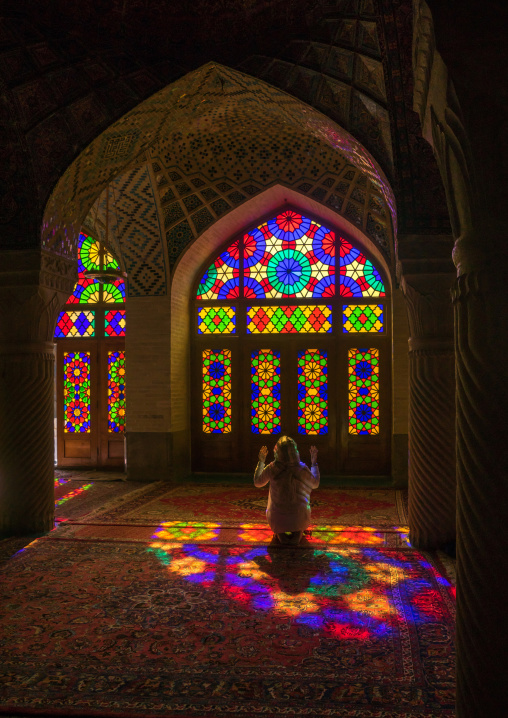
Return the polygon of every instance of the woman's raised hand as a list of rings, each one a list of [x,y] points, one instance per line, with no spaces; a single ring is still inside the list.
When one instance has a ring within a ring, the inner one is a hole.
[[[259,452],[259,453],[258,457],[259,461],[265,462],[268,454],[268,450],[266,446],[262,446]]]
[[[313,464],[317,463],[317,457],[318,451],[317,447],[313,445],[310,448],[311,464]]]

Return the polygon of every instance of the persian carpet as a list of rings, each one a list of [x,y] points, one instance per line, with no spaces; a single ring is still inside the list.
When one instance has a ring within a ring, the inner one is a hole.
[[[157,545],[43,540],[37,540],[1,568],[0,643],[4,652],[0,664],[0,714],[142,717],[249,718],[259,714],[263,716],[389,718],[451,718],[454,714],[453,597],[451,587],[433,555],[412,550],[354,546],[325,547],[219,546],[158,541]]]
[[[236,527],[223,528],[219,523],[169,521],[157,526],[152,525],[108,524],[85,522],[71,522],[61,526],[57,532],[52,532],[47,538],[52,540],[107,541],[125,541],[134,542],[167,541],[181,543],[198,542],[202,544],[229,545],[266,545],[272,542],[273,533],[266,523],[254,524],[243,524]],[[378,530],[373,527],[359,526],[334,526],[313,528],[311,532],[302,539],[304,545],[309,546],[342,545],[381,546],[401,549],[409,547],[407,527],[390,530]]]
[[[204,484],[190,483],[174,487],[160,482],[148,486],[118,502],[90,514],[89,519],[104,522],[139,524],[152,523],[156,525],[168,521],[195,521],[218,522],[224,527],[248,523],[258,523],[263,519],[266,509],[268,488],[258,489],[251,485],[225,484]],[[339,489],[324,487],[317,490],[311,494],[312,519],[314,525],[359,525],[385,527],[407,525],[407,517],[402,492],[388,489]]]
[[[96,483],[91,480],[86,479],[78,481],[74,479],[67,479],[60,477],[55,482],[55,513],[56,521],[69,520],[78,520],[97,510],[102,508],[111,501],[116,501],[130,494],[146,484],[121,481],[102,482]]]

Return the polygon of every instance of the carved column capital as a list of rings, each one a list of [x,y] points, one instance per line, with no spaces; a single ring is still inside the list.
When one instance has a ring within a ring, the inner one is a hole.
[[[25,344],[52,341],[54,329],[58,313],[71,294],[77,278],[77,269],[75,261],[60,257],[43,250],[1,251],[0,288],[0,312],[3,320],[0,326],[0,342],[13,342]]]
[[[413,8],[413,75],[414,85],[413,108],[420,116],[421,125],[424,124],[430,81],[435,51],[435,40],[432,16],[429,8],[424,0],[415,0]]]
[[[405,296],[407,305],[410,330],[410,338],[409,342],[410,350],[447,351],[453,352],[453,315],[451,295],[451,291],[455,277],[451,274],[426,274],[424,275],[406,275],[401,278],[401,286]]]

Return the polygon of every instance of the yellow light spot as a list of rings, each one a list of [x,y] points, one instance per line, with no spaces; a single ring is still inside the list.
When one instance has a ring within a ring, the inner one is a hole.
[[[168,567],[171,571],[184,576],[201,573],[205,571],[207,564],[203,561],[189,556],[180,559],[176,559],[171,562]]]
[[[313,600],[310,594],[304,593],[293,595],[287,594],[283,592],[278,592],[271,594],[275,602],[275,609],[292,616],[296,616],[302,613],[313,613],[319,611],[319,607]]]
[[[344,596],[343,599],[347,606],[352,610],[372,616],[377,618],[381,618],[394,613],[395,611],[390,605],[385,595],[376,593],[370,589],[366,589]]]

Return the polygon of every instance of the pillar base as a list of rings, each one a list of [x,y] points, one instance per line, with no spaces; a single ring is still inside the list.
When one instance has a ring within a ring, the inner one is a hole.
[[[408,434],[396,434],[392,435],[392,470],[393,488],[400,489],[407,489],[408,485]]]
[[[147,482],[165,481],[177,483],[184,480],[190,474],[190,443],[189,432],[185,430],[177,432],[127,432],[126,437],[127,469],[127,480]]]
[[[6,538],[18,536],[32,536],[36,537],[45,534],[54,529],[54,513],[52,512],[44,516],[36,517],[31,516],[27,520],[27,516],[13,516],[12,513],[7,516],[0,515],[0,538]]]

